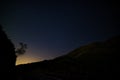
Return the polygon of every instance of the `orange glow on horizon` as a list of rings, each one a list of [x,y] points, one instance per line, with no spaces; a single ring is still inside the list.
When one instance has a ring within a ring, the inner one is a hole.
[[[38,62],[42,60],[43,59],[39,59],[34,57],[23,55],[18,57],[17,58],[16,65],[25,64],[34,62]]]

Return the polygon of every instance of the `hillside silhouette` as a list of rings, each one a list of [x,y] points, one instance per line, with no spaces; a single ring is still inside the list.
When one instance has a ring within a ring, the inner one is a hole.
[[[86,45],[83,46],[72,51],[66,55],[61,56],[51,60],[45,60],[41,62],[39,62],[28,64],[19,65],[17,66],[18,74],[19,76],[17,77],[21,80],[103,80],[101,79],[108,80],[112,80],[113,78],[113,73],[115,74],[120,71],[118,71],[119,60],[120,48],[120,36],[116,36],[104,41],[98,42],[94,42],[90,44]]]
[[[15,52],[15,48],[14,45],[8,37],[4,30],[3,31],[1,24],[0,27],[0,74],[1,72],[0,77],[2,80],[7,80],[8,78],[12,80],[16,80],[16,75],[15,70],[16,72],[15,68],[16,58]]]

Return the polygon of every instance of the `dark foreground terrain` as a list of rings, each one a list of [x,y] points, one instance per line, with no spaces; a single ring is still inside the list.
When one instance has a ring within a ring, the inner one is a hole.
[[[45,60],[45,61],[28,64],[22,65],[18,65],[17,68],[18,80],[114,80],[113,74],[115,74],[120,71],[118,71],[119,67],[118,68],[119,64],[120,44],[120,36],[115,36],[117,37],[114,37],[102,42],[96,42],[83,46],[72,51],[66,55],[61,56],[56,58],[52,60]]]

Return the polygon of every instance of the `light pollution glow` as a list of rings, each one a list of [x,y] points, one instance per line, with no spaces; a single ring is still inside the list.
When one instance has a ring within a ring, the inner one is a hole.
[[[31,56],[24,55],[20,55],[22,56],[18,56],[16,61],[16,65],[25,64],[35,62],[41,61],[43,59],[39,59]]]

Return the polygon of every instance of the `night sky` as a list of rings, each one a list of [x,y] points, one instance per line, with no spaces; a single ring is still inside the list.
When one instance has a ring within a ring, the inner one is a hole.
[[[95,2],[97,1],[87,0],[78,0],[80,1],[72,0],[43,0],[45,1],[39,0],[10,0],[8,1],[4,0],[4,1],[0,3],[0,24],[2,24],[8,36],[12,41],[15,45],[17,48],[20,41],[27,44],[28,46],[27,52],[25,54],[18,57],[17,64],[29,63],[43,60],[48,59],[52,59],[59,56],[66,54],[71,51],[83,45],[96,41],[100,41],[105,40],[113,36],[120,34],[119,29],[119,23],[118,19],[119,19],[118,7],[117,2],[102,0]]]

